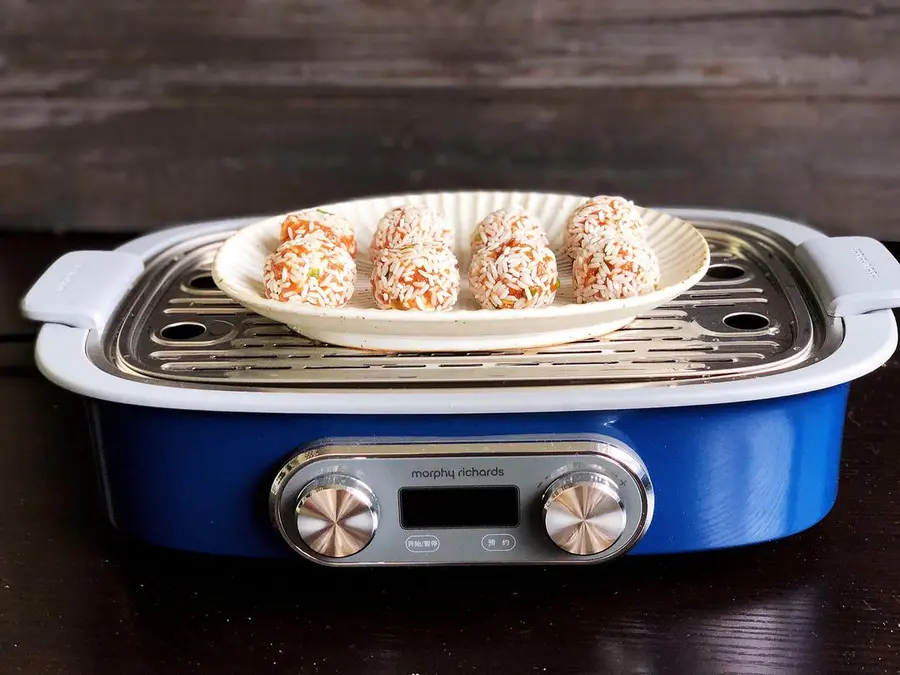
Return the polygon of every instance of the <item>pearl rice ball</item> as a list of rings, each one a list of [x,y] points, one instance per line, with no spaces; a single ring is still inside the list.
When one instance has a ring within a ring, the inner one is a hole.
[[[549,241],[539,222],[522,209],[514,207],[514,208],[494,211],[478,223],[472,236],[471,243],[471,252],[473,256],[479,249],[488,248],[502,244],[515,236],[527,234],[535,240],[536,244],[549,246]]]
[[[452,249],[454,242],[454,231],[447,224],[442,214],[428,207],[407,205],[394,208],[385,213],[378,223],[371,242],[370,253],[373,260],[384,248],[397,248],[407,244],[430,242],[439,242]]]
[[[303,303],[321,307],[342,307],[349,301],[353,294],[356,271],[355,261],[347,250],[330,239],[315,235],[307,235],[281,244],[265,261],[263,279],[266,298],[280,301]]]
[[[620,235],[592,240],[580,252],[573,262],[573,282],[575,298],[578,303],[585,303],[626,298],[647,294],[655,290],[660,279],[660,270],[656,256],[645,242],[637,238]]]
[[[379,309],[435,311],[449,310],[456,304],[460,286],[460,275],[457,260],[451,248],[439,242],[423,242],[404,245],[398,248],[384,248],[374,262],[371,279],[374,300]]]
[[[357,253],[357,243],[353,225],[346,219],[338,215],[319,209],[308,209],[288,214],[282,223],[280,239],[282,243],[305,236],[313,236],[324,237],[345,248],[354,259]]]
[[[478,302],[484,309],[519,309],[543,307],[552,304],[560,284],[555,256],[549,247],[527,236],[511,238],[504,244],[478,250],[472,259],[469,271],[469,286]]]
[[[587,242],[593,239],[619,235],[626,235],[642,239],[644,226],[638,211],[633,202],[619,196],[598,196],[590,199],[573,211],[566,224],[564,236],[564,248],[569,257],[574,259]]]

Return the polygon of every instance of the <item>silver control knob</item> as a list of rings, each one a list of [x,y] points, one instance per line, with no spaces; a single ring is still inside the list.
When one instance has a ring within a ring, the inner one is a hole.
[[[303,487],[299,494],[296,509],[296,523],[298,534],[305,545],[315,553],[328,558],[343,558],[356,554],[367,546],[373,538],[378,525],[378,506],[374,494],[363,482],[351,477],[339,474],[331,474],[316,478]]]
[[[625,507],[614,481],[597,471],[575,471],[559,478],[550,485],[545,494],[543,505],[543,517],[545,529],[552,541],[562,550],[575,555],[592,555],[600,553],[611,547],[623,533],[626,524]]]

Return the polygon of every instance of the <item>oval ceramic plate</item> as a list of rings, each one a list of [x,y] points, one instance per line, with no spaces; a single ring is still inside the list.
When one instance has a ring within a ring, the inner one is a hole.
[[[211,272],[220,289],[240,304],[311,339],[345,347],[394,351],[467,351],[541,347],[598,337],[624,326],[638,316],[680,295],[704,276],[709,264],[709,249],[703,236],[691,225],[669,214],[642,209],[648,241],[660,261],[661,278],[658,290],[639,297],[576,305],[571,285],[571,261],[560,251],[565,221],[573,209],[585,200],[585,196],[524,192],[444,192],[363,199],[320,206],[348,218],[355,226],[360,250],[356,288],[352,300],[343,308],[321,308],[266,299],[262,279],[265,257],[278,246],[282,215],[262,220],[235,233],[220,247]],[[405,204],[426,205],[441,211],[456,231],[456,251],[460,265],[462,284],[456,308],[441,313],[376,309],[371,291],[368,245],[378,220],[388,209]],[[520,310],[481,310],[467,287],[468,240],[478,221],[494,210],[520,205],[540,220],[557,255],[561,286],[554,303],[548,307]]]

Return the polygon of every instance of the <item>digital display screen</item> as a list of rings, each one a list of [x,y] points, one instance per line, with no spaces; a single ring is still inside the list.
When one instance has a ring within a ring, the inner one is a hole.
[[[514,486],[473,486],[467,487],[402,488],[399,492],[400,512],[400,526],[405,529],[471,528],[492,527],[517,527],[519,522],[519,501],[518,488]]]

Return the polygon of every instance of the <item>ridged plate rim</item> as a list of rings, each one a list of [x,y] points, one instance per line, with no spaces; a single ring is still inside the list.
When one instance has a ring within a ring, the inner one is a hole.
[[[643,296],[585,304],[554,304],[546,307],[515,310],[455,309],[441,312],[386,310],[369,307],[322,308],[309,305],[294,305],[266,298],[261,294],[244,288],[233,260],[249,247],[256,247],[268,253],[270,246],[263,241],[271,241],[286,213],[259,220],[231,235],[217,252],[212,265],[212,275],[217,286],[232,299],[251,310],[299,330],[310,319],[319,318],[337,320],[372,320],[408,323],[451,324],[463,322],[519,322],[537,318],[545,320],[586,315],[595,316],[597,325],[606,322],[611,314],[622,316],[623,310],[632,309],[634,316],[652,309],[685,292],[704,276],[710,263],[710,253],[706,240],[694,226],[681,219],[666,213],[644,208],[643,212],[646,221],[665,217],[667,226],[675,226],[683,241],[690,244],[690,256],[698,261],[693,267],[675,275],[677,280]],[[537,202],[554,200],[565,204],[556,218],[564,220],[573,205],[590,197],[566,193],[495,191],[456,191],[400,194],[362,198],[320,205],[316,207],[346,214],[377,203],[386,208],[404,203],[445,203],[449,200],[456,200],[471,208],[474,203],[530,206]],[[369,232],[375,223],[370,222],[359,240],[361,257],[367,252]],[[662,278],[673,274],[670,261],[661,259]],[[559,223],[549,224],[545,221],[545,227],[553,240],[552,230],[559,231]],[[461,275],[466,276],[462,261],[467,257],[466,252],[457,250],[461,263]],[[473,229],[477,221],[456,224],[461,228],[468,227],[467,234]],[[555,251],[559,249],[558,242],[553,242]],[[261,287],[262,267],[258,276]]]

